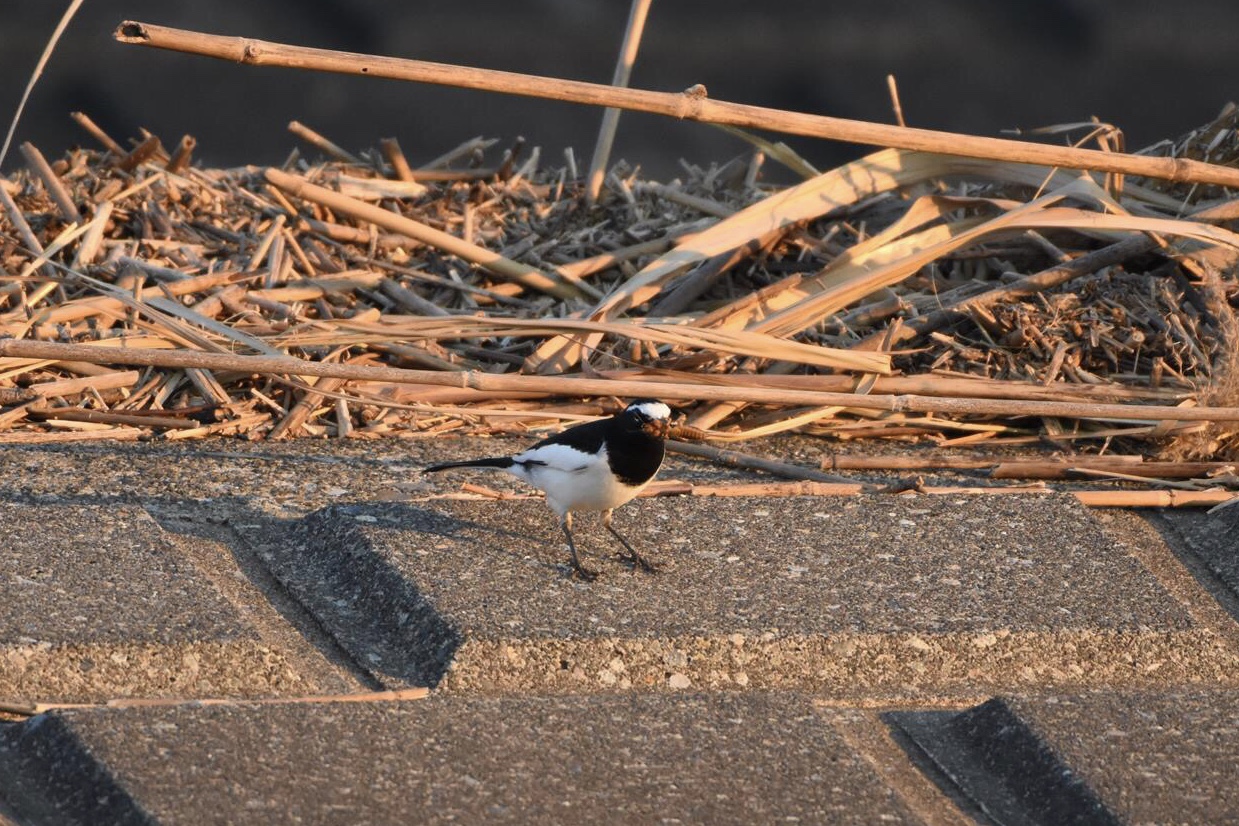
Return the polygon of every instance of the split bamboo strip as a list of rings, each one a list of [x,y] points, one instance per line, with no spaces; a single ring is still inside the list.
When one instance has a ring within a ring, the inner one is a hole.
[[[615,87],[593,83],[387,57],[351,53],[281,44],[243,37],[220,36],[126,20],[114,32],[116,41],[207,56],[252,65],[309,69],[452,86],[648,112],[688,120],[761,129],[863,144],[894,147],[938,153],[1159,178],[1168,180],[1239,187],[1239,170],[1186,159],[1143,156],[965,135],[784,111],[765,107],[710,100],[700,85],[678,94]]]
[[[557,279],[533,267],[513,261],[491,251],[465,241],[450,234],[389,211],[381,207],[363,202],[309,182],[302,178],[270,167],[264,174],[268,182],[294,195],[326,206],[333,210],[373,224],[387,230],[408,236],[476,264],[495,275],[520,283],[529,288],[567,299],[585,296],[600,297],[596,290],[579,282],[571,282],[561,276]]]
[[[423,384],[477,389],[544,392],[572,396],[646,396],[650,391],[648,383],[572,377],[488,373],[465,371],[447,373],[376,366],[314,362],[291,357],[249,356],[187,350],[143,350],[0,338],[0,357],[87,361],[97,363],[236,371],[240,373],[335,377],[352,380]],[[711,400],[815,406],[838,406],[896,412],[945,413],[963,415],[1081,418],[1127,421],[1239,421],[1239,407],[1185,407],[930,397],[907,395],[865,395],[755,387],[735,388],[686,383],[661,385],[659,394],[667,400]]]

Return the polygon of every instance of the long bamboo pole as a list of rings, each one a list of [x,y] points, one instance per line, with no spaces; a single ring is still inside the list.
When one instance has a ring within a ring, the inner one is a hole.
[[[686,120],[768,130],[861,144],[1024,163],[1100,171],[1180,181],[1239,187],[1239,170],[1186,159],[1140,156],[969,135],[836,118],[708,99],[704,87],[696,86],[682,93],[669,93],[415,60],[352,53],[282,44],[242,37],[221,36],[125,20],[113,34],[120,43],[149,46],[255,65],[307,69],[444,85],[654,113]]]
[[[286,356],[241,355],[190,350],[149,350],[69,344],[19,339],[0,339],[0,357],[26,358],[176,368],[197,368],[260,374],[336,377],[351,380],[457,387],[487,391],[527,391],[582,396],[641,396],[650,394],[651,383],[574,377],[487,373],[475,371],[444,372],[363,365],[314,362]],[[837,406],[897,412],[905,411],[1018,417],[1035,416],[1087,419],[1154,421],[1239,421],[1239,407],[1184,407],[964,398],[938,398],[910,395],[872,395],[762,387],[724,387],[705,384],[657,384],[658,395],[669,400],[710,400],[810,406]]]

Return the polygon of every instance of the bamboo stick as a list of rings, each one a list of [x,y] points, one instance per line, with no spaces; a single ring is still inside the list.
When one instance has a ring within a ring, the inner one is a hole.
[[[1025,465],[1049,466],[1061,463],[1065,466],[1089,466],[1093,462],[1104,462],[1110,465],[1126,467],[1143,462],[1143,457],[1138,455],[1084,456],[1066,458],[1058,460],[1004,460],[998,457],[946,456],[929,457],[904,455],[874,456],[856,456],[835,454],[822,459],[821,463],[822,469],[839,470],[891,470],[906,471],[991,469],[1001,466],[1021,467]]]
[[[872,493],[862,484],[837,484],[808,481],[750,483],[707,485],[668,481],[651,485],[641,492],[642,498],[681,495],[720,497],[854,496]],[[1194,491],[1175,490],[1163,491],[1129,490],[1073,490],[1061,492],[1073,496],[1085,506],[1099,508],[1209,507],[1239,500],[1239,493],[1222,490]],[[873,494],[879,496],[933,495],[937,496],[1048,495],[1061,493],[1048,488],[1012,487],[981,487],[919,486],[915,490]]]
[[[309,48],[240,37],[220,36],[126,20],[115,29],[114,38],[122,43],[148,46],[224,59],[255,66],[278,66],[413,81],[648,112],[689,120],[768,130],[869,145],[893,147],[936,153],[1151,177],[1175,181],[1239,187],[1239,170],[1182,158],[1151,157],[975,136],[783,111],[766,107],[709,100],[700,85],[679,94],[613,87],[608,85],[412,60]]]
[[[708,459],[715,463],[730,467],[758,470],[791,479],[830,483],[852,484],[847,479],[810,468],[751,455],[736,451],[717,448],[712,446],[672,440],[667,440],[666,447],[668,451],[691,456]]]
[[[193,420],[171,416],[150,415],[144,412],[122,413],[100,410],[94,410],[71,407],[58,408],[50,407],[31,407],[27,412],[31,418],[48,421],[82,422],[170,429],[189,429],[198,427],[199,423]]]
[[[17,339],[0,339],[0,357],[85,361],[95,363],[238,371],[242,373],[333,377],[362,381],[381,381],[491,390],[546,392],[572,396],[646,396],[650,391],[649,383],[559,376],[481,373],[473,370],[445,373],[376,366],[314,362],[286,356],[250,356],[188,350],[145,350],[116,347],[99,347]],[[1239,407],[1184,407],[956,398],[939,398],[909,395],[866,395],[756,387],[733,388],[702,384],[660,384],[659,395],[668,400],[711,400],[815,406],[838,406],[896,412],[930,412],[966,415],[1023,416],[1151,421],[1239,421]]]
[[[1056,461],[1014,460],[1000,462],[991,470],[990,478],[999,479],[1019,478],[1060,479],[1078,478],[1084,472],[1092,470],[1120,472],[1128,476],[1158,479],[1193,479],[1205,477],[1211,474],[1225,472],[1228,468],[1233,472],[1237,467],[1236,463],[1218,462],[1140,462],[1118,461],[1114,458],[1104,457],[1081,457]]]

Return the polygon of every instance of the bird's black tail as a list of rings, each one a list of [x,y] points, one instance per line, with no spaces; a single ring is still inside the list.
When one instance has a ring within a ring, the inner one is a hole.
[[[505,469],[511,467],[515,462],[509,457],[494,457],[470,460],[442,463],[429,466],[423,469],[423,473],[455,468],[492,468]]]

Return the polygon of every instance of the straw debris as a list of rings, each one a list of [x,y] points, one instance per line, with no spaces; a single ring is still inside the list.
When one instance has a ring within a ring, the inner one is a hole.
[[[676,401],[688,434],[732,442],[791,429],[841,440],[921,440],[939,444],[1113,446],[1181,462],[1239,458],[1238,204],[1221,186],[1102,176],[1011,161],[886,149],[821,174],[782,146],[753,137],[754,153],[709,168],[683,162],[679,179],[653,183],[623,161],[609,168],[594,203],[571,154],[566,167],[545,165],[539,149],[475,139],[419,167],[389,138],[379,151],[348,152],[302,123],[290,128],[326,161],[293,156],[280,168],[208,169],[193,165],[189,135],[168,154],[158,136],[143,132],[126,147],[77,115],[100,149],[77,149],[50,164],[34,146],[21,147],[28,165],[0,183],[0,395],[0,441],[56,441],[104,438],[188,438],[220,434],[250,438],[419,436],[537,429],[607,411],[635,386]],[[1229,106],[1214,124],[1144,154],[1235,166],[1236,112]],[[806,178],[792,187],[762,183],[759,167],[769,156]],[[189,359],[124,360],[121,353],[190,353]],[[287,357],[340,370],[299,371]],[[27,342],[83,346],[22,351]]]

